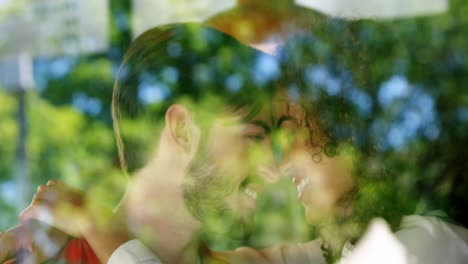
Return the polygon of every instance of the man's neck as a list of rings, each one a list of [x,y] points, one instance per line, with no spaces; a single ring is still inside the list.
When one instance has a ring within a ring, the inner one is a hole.
[[[200,246],[200,242],[198,234],[193,234],[193,239],[185,244],[176,245],[176,243],[169,243],[165,244],[163,243],[157,246],[157,248],[153,248],[158,258],[164,263],[175,263],[188,264],[197,263],[199,256],[198,250]]]
[[[148,246],[157,256],[164,263],[196,263],[200,241],[200,223],[190,214],[185,205],[182,183],[185,176],[185,169],[181,166],[174,166],[172,162],[162,159],[150,165],[137,174],[129,190],[129,197],[125,206],[129,220],[129,224],[134,234]]]

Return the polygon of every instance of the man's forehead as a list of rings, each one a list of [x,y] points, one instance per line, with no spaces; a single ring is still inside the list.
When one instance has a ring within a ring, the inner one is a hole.
[[[270,99],[266,98],[260,99],[253,103],[240,105],[234,105],[224,102],[224,106],[218,107],[218,111],[200,111],[202,112],[209,113],[208,115],[219,124],[222,123],[226,125],[233,125],[254,123],[258,121],[269,124],[267,126],[276,126],[280,120],[284,121],[287,120],[299,123],[304,119],[306,111],[302,105],[297,101],[290,98],[285,93],[278,93],[275,95],[270,97]]]
[[[270,125],[277,125],[280,121],[284,121],[288,120],[299,123],[303,118],[305,114],[304,108],[298,103],[291,100],[275,98],[275,99],[266,104],[264,104],[250,120],[246,120],[247,123],[254,123],[258,121],[261,121]]]

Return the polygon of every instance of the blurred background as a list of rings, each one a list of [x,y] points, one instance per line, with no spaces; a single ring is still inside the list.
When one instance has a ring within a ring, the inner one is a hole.
[[[216,27],[219,18],[232,24],[234,28],[250,27],[255,37],[267,31],[276,32],[271,25],[292,19],[303,26],[313,37],[302,58],[334,56],[332,64],[298,60],[304,81],[331,96],[345,89],[344,81],[351,76],[357,84],[346,89],[347,98],[357,107],[356,118],[363,120],[369,139],[364,141],[385,154],[381,160],[375,160],[375,167],[385,164],[389,179],[397,184],[398,190],[415,198],[409,203],[413,213],[437,215],[468,227],[468,216],[464,209],[468,200],[468,19],[468,2],[461,0],[429,1],[343,1],[287,0],[281,1],[145,0],[0,0],[0,231],[16,224],[18,215],[28,204],[38,185],[50,179],[60,179],[113,206],[118,202],[127,181],[121,173],[113,133],[110,109],[113,80],[123,55],[133,38],[148,28],[166,23],[186,21],[206,21]],[[284,242],[306,241],[315,236],[314,229],[305,222],[303,209],[296,201],[295,187],[289,182],[278,182],[260,202],[259,216],[262,220],[247,243],[256,246],[266,246]],[[273,12],[268,12],[271,21],[260,27],[244,22],[252,20],[252,16],[241,16],[253,2],[276,7]],[[139,96],[142,101],[164,101],[168,92],[157,85],[140,89]],[[397,194],[388,188],[382,203],[394,204]],[[145,130],[145,123],[135,124],[135,141]],[[214,239],[220,248],[232,246],[231,242]],[[243,41],[269,41],[268,37],[260,40],[238,37]],[[333,70],[333,63],[341,67],[340,71]]]

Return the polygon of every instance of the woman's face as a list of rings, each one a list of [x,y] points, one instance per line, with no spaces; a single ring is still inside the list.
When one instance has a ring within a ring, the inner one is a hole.
[[[324,219],[337,216],[345,209],[341,203],[343,198],[354,188],[354,181],[352,175],[352,156],[345,153],[333,157],[329,157],[321,153],[319,161],[314,161],[306,149],[296,149],[291,154],[289,158],[286,162],[290,168],[289,174],[293,179],[294,184],[297,186],[299,202],[305,207],[307,220],[311,223],[317,223]]]
[[[353,189],[354,185],[352,174],[352,162],[353,154],[344,147],[338,147],[340,154],[333,157],[325,155],[323,148],[327,141],[327,136],[318,129],[318,125],[313,121],[313,117],[308,117],[302,107],[295,103],[276,98],[272,104],[265,108],[245,126],[244,134],[250,137],[257,144],[263,145],[264,149],[271,149],[266,159],[268,165],[261,166],[259,172],[271,177],[287,176],[292,178],[293,183],[297,186],[299,202],[305,207],[307,220],[311,223],[317,223],[324,219],[332,217],[344,210],[340,203],[343,197]]]

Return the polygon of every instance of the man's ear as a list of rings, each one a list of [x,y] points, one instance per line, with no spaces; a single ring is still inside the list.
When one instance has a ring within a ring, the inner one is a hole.
[[[188,111],[183,105],[175,104],[170,106],[166,112],[165,119],[165,124],[170,136],[174,143],[180,147],[184,152],[186,154],[191,157],[197,149],[200,138],[200,133],[199,129],[193,121],[192,115]]]

